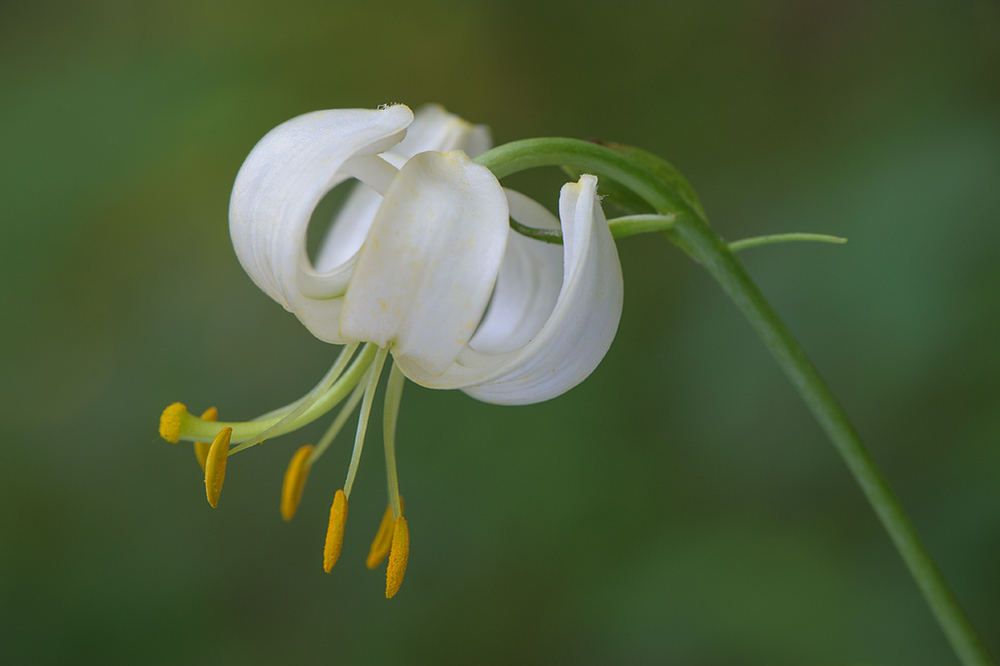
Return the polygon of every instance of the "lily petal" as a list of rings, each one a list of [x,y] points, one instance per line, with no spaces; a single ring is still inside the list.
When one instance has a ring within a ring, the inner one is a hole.
[[[346,342],[336,336],[342,299],[335,293],[325,294],[326,299],[316,298],[319,294],[304,295],[299,282],[303,267],[309,264],[305,251],[306,232],[312,212],[325,194],[352,175],[341,168],[351,159],[377,155],[400,142],[414,117],[408,107],[398,105],[376,110],[339,110],[315,112],[297,117],[271,130],[253,149],[238,173],[230,204],[230,232],[237,255],[246,272],[263,291],[299,318],[314,335],[329,342]],[[356,235],[363,240],[368,221],[361,220]],[[346,284],[346,276],[331,274],[324,277]]]
[[[489,170],[469,160],[462,152],[443,154],[426,151],[406,162],[386,193],[358,259],[341,314],[339,335],[344,338],[391,346],[394,358],[433,376],[448,370],[472,337],[488,305],[504,253],[508,230],[508,202],[498,181]]]
[[[504,353],[477,351],[473,345],[464,349],[455,363],[444,373],[433,375],[397,356],[400,369],[414,382],[433,388],[460,388],[475,399],[498,404],[528,404],[553,398],[572,388],[589,376],[605,355],[617,330],[623,302],[623,281],[616,248],[596,195],[597,178],[585,174],[578,183],[569,183],[562,188],[559,204],[563,235],[562,284],[555,304],[544,323],[530,341],[518,349]],[[534,297],[534,292],[524,289],[531,279],[523,278],[498,283],[494,301],[502,304],[503,311],[517,316],[530,313],[521,320],[529,329],[535,328],[540,315],[526,302]],[[514,251],[519,260],[533,261],[541,276],[549,270],[542,264],[551,260],[544,255]],[[502,336],[497,336],[488,346],[503,350]],[[504,317],[496,316],[496,324],[485,318],[484,326],[500,326]],[[511,288],[513,293],[498,293]]]
[[[558,299],[563,279],[563,248],[557,245],[539,242],[517,233],[509,233],[506,250],[488,310],[470,343],[471,349],[484,354],[499,354],[516,350],[534,338],[548,319]],[[512,190],[505,190],[511,218],[524,225],[534,228],[559,230],[559,220],[543,206],[527,196]]]
[[[380,156],[398,169],[409,159],[420,152],[433,151],[444,153],[459,150],[464,151],[471,159],[491,148],[492,141],[489,129],[483,125],[474,125],[436,105],[427,105],[417,110],[403,140]],[[315,270],[320,273],[329,272],[348,262],[352,266],[382,199],[381,195],[359,181],[344,202],[322,242],[316,255]]]
[[[419,153],[428,151],[447,152],[461,150],[473,160],[492,146],[492,139],[488,127],[484,125],[474,125],[455,115],[450,113],[441,106],[432,104],[424,106],[416,111],[412,125],[408,129],[406,137],[389,151],[407,159]]]

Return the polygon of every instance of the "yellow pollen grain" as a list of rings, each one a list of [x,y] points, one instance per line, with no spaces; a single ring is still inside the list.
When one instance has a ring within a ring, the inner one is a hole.
[[[180,437],[182,421],[183,417],[187,415],[187,410],[184,404],[177,402],[167,407],[161,415],[159,427],[159,433],[162,438],[171,443],[177,443]]]
[[[380,524],[377,534],[372,543],[369,554],[366,561],[366,565],[368,569],[372,570],[378,567],[389,553],[391,548],[394,523],[391,504],[387,507]],[[404,499],[400,496],[400,504],[402,509]]]
[[[226,427],[221,430],[210,447],[206,461],[205,478],[206,492],[208,501],[213,508],[217,507],[225,476],[226,466],[232,431],[232,427]]]
[[[409,536],[407,523],[405,517],[401,516],[395,520],[391,549],[386,577],[386,598],[390,599],[397,593],[402,583],[407,564],[409,547]]]
[[[311,466],[309,459],[314,447],[310,445],[304,445],[296,451],[291,460],[285,474],[282,489],[280,510],[284,521],[290,521],[294,516],[301,500],[304,488]]]
[[[193,445],[196,457],[204,473],[205,470],[207,457],[211,446],[211,442],[194,442]],[[216,407],[211,407],[201,415],[201,419],[205,421],[215,422],[218,418],[218,411]]]
[[[329,525],[324,548],[324,570],[329,573],[339,558],[343,540],[344,529],[346,524],[348,506],[346,496],[343,490],[338,490],[331,508]]]

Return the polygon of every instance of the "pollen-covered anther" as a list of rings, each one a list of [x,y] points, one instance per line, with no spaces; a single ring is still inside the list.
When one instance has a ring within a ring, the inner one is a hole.
[[[217,507],[225,476],[226,465],[229,452],[232,427],[226,427],[221,430],[211,445],[206,459],[205,476],[206,493],[208,501],[213,508]]]
[[[329,524],[324,549],[324,570],[329,573],[339,558],[343,540],[344,530],[346,523],[348,506],[346,496],[343,490],[338,490],[331,508]]]
[[[193,445],[196,457],[204,473],[205,470],[207,457],[211,446],[211,442],[194,442]],[[214,422],[218,420],[218,411],[216,407],[211,407],[201,415],[201,419],[205,421]]]
[[[301,500],[304,488],[311,466],[310,458],[314,449],[313,445],[304,445],[296,451],[291,460],[285,474],[282,489],[280,510],[284,521],[290,521],[294,516]]]
[[[188,414],[185,404],[175,402],[167,407],[162,413],[160,418],[159,431],[160,436],[167,441],[173,443],[179,442],[182,428],[182,421]]]
[[[408,561],[409,541],[408,525],[404,516],[399,516],[396,520],[394,525],[391,548],[386,578],[386,599],[392,598],[398,591],[402,583]]]
[[[378,567],[384,560],[387,555],[389,555],[392,542],[394,523],[391,504],[387,507],[380,524],[377,534],[372,543],[369,554],[366,560],[366,565],[368,569],[372,570]],[[400,497],[401,512],[403,508],[403,498]]]

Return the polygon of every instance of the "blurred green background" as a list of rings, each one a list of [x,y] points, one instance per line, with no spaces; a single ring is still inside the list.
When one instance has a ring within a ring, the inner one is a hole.
[[[393,663],[955,664],[914,585],[847,471],[752,332],[705,273],[657,236],[620,242],[627,294],[619,335],[590,380],[560,399],[524,408],[502,408],[410,385],[403,400],[397,452],[413,548],[400,595],[386,602],[383,575],[362,565],[386,501],[378,423],[355,487],[343,555],[330,576],[321,571],[322,544],[332,493],[344,481],[351,432],[314,467],[297,519],[286,525],[277,512],[281,480],[292,451],[319,436],[325,421],[232,459],[220,507],[211,511],[190,446],[157,439],[159,411],[178,399],[195,411],[217,404],[224,419],[246,419],[301,395],[324,373],[335,354],[253,286],[234,257],[227,230],[228,191],[244,156],[270,127],[311,109],[437,102],[493,129],[496,142],[546,135],[606,138],[643,147],[677,164],[698,190],[714,226],[728,239],[789,230],[849,236],[848,245],[786,245],[747,251],[743,260],[845,404],[994,656],[1000,656],[1000,302],[1000,12],[995,2],[594,1],[175,3],[112,1],[4,3],[0,9],[0,426],[0,661],[7,663]],[[517,176],[510,183],[552,206],[560,180],[556,171]]]

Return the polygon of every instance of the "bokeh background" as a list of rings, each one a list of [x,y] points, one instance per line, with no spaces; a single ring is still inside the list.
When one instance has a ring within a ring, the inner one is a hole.
[[[216,404],[225,419],[247,419],[303,394],[325,371],[335,354],[257,289],[240,269],[227,236],[230,186],[244,157],[267,129],[313,109],[437,102],[492,129],[497,142],[544,135],[606,138],[643,147],[674,162],[694,183],[716,228],[729,240],[768,232],[813,231],[847,236],[848,245],[781,245],[746,252],[745,263],[845,404],[994,656],[1000,654],[1000,260],[1000,12],[995,2],[743,1],[241,2],[7,2],[0,7],[0,657],[4,663],[345,663],[949,664],[955,658],[849,474],[746,323],[703,271],[656,235],[620,242],[627,296],[619,334],[607,358],[587,382],[561,398],[528,408],[502,408],[410,385],[403,399],[398,461],[413,543],[406,580],[398,597],[386,602],[383,575],[362,565],[386,501],[379,424],[375,422],[352,502],[343,556],[330,576],[320,566],[329,504],[345,473],[352,433],[345,433],[313,470],[298,517],[286,525],[277,512],[282,474],[294,449],[318,437],[324,422],[233,458],[219,509],[209,509],[191,446],[157,439],[161,408],[179,399],[195,412]],[[510,183],[553,206],[561,177],[554,169],[515,177]]]

